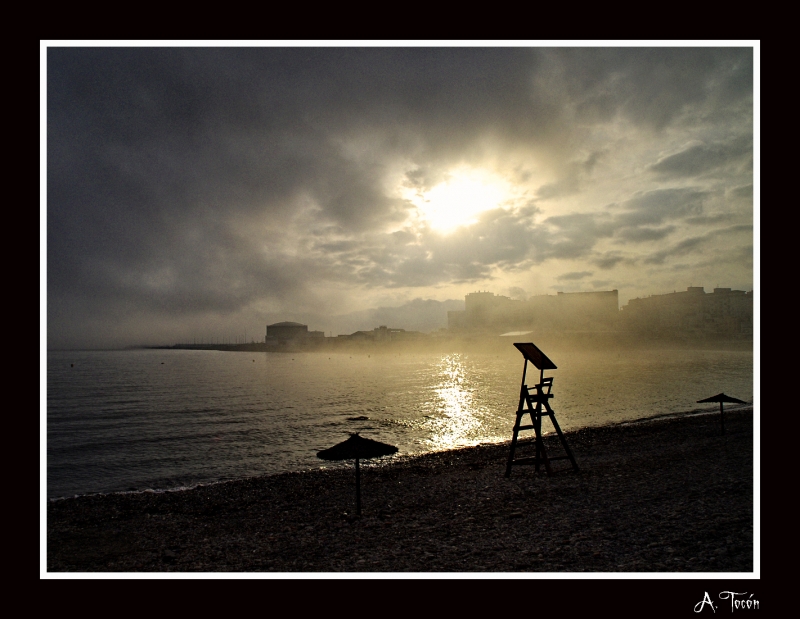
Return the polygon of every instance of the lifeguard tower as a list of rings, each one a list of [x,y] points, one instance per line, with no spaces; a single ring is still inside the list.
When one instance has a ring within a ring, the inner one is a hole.
[[[555,396],[551,393],[553,377],[544,377],[544,370],[558,369],[556,365],[537,347],[532,343],[513,343],[525,358],[519,401],[505,476],[509,477],[513,465],[535,465],[537,473],[542,463],[548,475],[553,473],[551,462],[555,460],[569,459],[575,472],[580,470],[555,417],[555,414],[548,401]],[[549,457],[545,449],[542,434],[542,419],[543,415],[548,415],[557,433],[566,455]],[[533,430],[535,435],[535,456],[514,459],[519,432],[524,430]],[[531,387],[525,384],[528,361],[540,371],[539,382]],[[524,414],[530,415],[531,425],[521,425]]]

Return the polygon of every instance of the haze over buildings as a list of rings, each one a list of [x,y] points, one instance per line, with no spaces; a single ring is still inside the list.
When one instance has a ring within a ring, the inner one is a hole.
[[[688,287],[685,291],[656,295],[645,298],[631,299],[623,309],[621,323],[625,329],[631,332],[649,336],[666,336],[676,334],[689,338],[706,335],[715,335],[737,337],[752,337],[754,315],[753,306],[754,298],[753,291],[733,290],[729,288],[715,288],[711,294],[706,293],[702,287]]]
[[[611,331],[617,329],[619,314],[618,290],[570,293],[559,292],[555,295],[538,295],[525,300],[514,300],[504,296],[496,296],[490,292],[475,292],[465,296],[465,311],[448,311],[448,328],[455,331],[510,331],[522,329],[536,329],[540,331]]]
[[[465,293],[487,290],[536,310],[537,321],[558,322],[560,307],[596,298],[599,312],[585,328],[603,328],[602,303],[615,291],[618,303],[687,287],[754,289],[754,200],[759,194],[754,171],[754,67],[758,61],[758,44],[712,47],[687,43],[687,47],[358,47],[98,47],[91,43],[46,49],[46,109],[41,110],[46,136],[47,341],[50,348],[160,344],[204,338],[263,340],[265,326],[289,320],[332,335],[386,328],[425,332],[448,311],[460,310]]]
[[[520,339],[533,336],[556,335],[604,334],[612,337],[636,335],[643,340],[663,339],[667,340],[700,341],[710,338],[733,340],[747,340],[753,337],[753,291],[733,290],[729,288],[716,288],[709,294],[701,287],[690,287],[683,291],[632,299],[626,306],[618,307],[618,290],[534,296],[526,300],[516,300],[487,291],[479,291],[465,295],[464,310],[447,311],[447,327],[429,334],[381,325],[373,329],[325,338],[323,331],[310,331],[305,324],[286,321],[267,326],[264,342],[268,345],[280,346],[289,342],[304,342],[315,345],[327,340],[380,343],[421,341],[430,335],[450,339],[465,336],[493,336],[512,335]],[[624,337],[620,341],[631,341]]]

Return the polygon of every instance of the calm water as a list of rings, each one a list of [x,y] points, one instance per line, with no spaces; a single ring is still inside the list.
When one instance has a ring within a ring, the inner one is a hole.
[[[317,459],[315,453],[346,439],[349,431],[399,446],[401,455],[510,439],[524,360],[511,345],[508,353],[405,354],[248,353],[238,352],[160,350],[47,353],[47,493],[48,497],[149,488],[172,488],[236,477],[332,465]],[[723,391],[751,403],[753,396],[753,356],[751,352],[664,350],[606,354],[586,352],[550,353],[559,369],[546,373],[555,377],[552,404],[562,429],[599,425],[698,408],[697,400]]]

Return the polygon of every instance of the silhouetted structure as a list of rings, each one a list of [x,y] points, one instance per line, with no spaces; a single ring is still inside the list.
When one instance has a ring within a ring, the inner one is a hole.
[[[286,321],[270,325],[267,325],[266,340],[273,339],[287,340],[292,339],[304,338],[309,336],[307,325],[295,322]]]
[[[747,339],[753,336],[753,291],[735,290],[728,288],[714,288],[713,293],[707,294],[703,287],[692,286],[683,291],[631,299],[625,307],[619,308],[617,290],[567,293],[559,292],[555,295],[540,295],[518,300],[485,291],[473,292],[465,296],[465,309],[447,312],[449,331],[453,333],[496,333],[534,330],[538,333],[593,333],[626,331],[640,337],[690,340],[697,337]]]
[[[519,401],[505,476],[510,477],[512,465],[535,464],[537,473],[542,462],[548,474],[552,474],[550,462],[554,460],[569,459],[575,471],[579,471],[576,461],[557,422],[549,401],[554,396],[551,392],[553,377],[544,378],[544,370],[558,368],[541,350],[532,343],[514,343],[515,347],[522,353],[525,360]],[[548,457],[542,437],[542,417],[545,413],[549,416],[566,453],[564,456]],[[533,429],[535,436],[535,457],[514,459],[519,431]],[[529,389],[525,382],[528,361],[532,363],[540,372],[539,382]],[[525,412],[530,415],[532,424],[528,426],[520,426]]]
[[[605,291],[567,293],[559,292],[555,295],[545,295],[533,296],[524,301],[494,294],[490,292],[476,292],[465,295],[465,309],[461,311],[448,311],[448,328],[454,331],[489,331],[500,332],[535,328],[540,331],[607,331],[615,329],[619,311],[617,290]]]
[[[357,504],[357,515],[361,515],[360,482],[360,474],[359,459],[379,457],[396,453],[398,448],[388,444],[360,437],[358,433],[354,433],[346,440],[330,448],[317,453],[317,457],[326,460],[338,460],[355,459]]]
[[[338,339],[342,341],[373,342],[379,343],[401,341],[409,341],[427,337],[426,335],[419,332],[395,328],[390,328],[384,325],[382,325],[370,331],[357,331],[348,335],[339,335]]]
[[[706,293],[703,287],[689,287],[683,291],[632,299],[621,309],[622,325],[630,332],[652,336],[678,336],[687,338],[707,336],[753,337],[753,291],[733,290],[729,288],[715,288],[711,294]]]
[[[746,402],[722,393],[712,396],[712,397],[697,401],[697,403],[702,403],[719,402],[720,406],[720,418],[723,435],[725,433],[723,403],[725,402],[732,403],[745,404]]]

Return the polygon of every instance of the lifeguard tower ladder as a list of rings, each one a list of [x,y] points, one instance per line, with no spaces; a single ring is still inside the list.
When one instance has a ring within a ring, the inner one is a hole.
[[[512,466],[534,464],[538,473],[542,463],[548,475],[553,473],[551,462],[555,460],[569,459],[574,471],[578,472],[579,468],[572,452],[559,426],[549,402],[553,396],[551,392],[553,377],[544,378],[544,369],[557,369],[556,365],[540,350],[532,343],[513,343],[525,359],[519,401],[505,476],[510,477]],[[555,429],[566,454],[562,456],[549,457],[545,449],[542,434],[542,419],[543,415],[548,415]],[[514,459],[519,432],[523,430],[533,430],[535,435],[535,456]],[[539,383],[529,388],[525,383],[528,362],[532,363],[540,372]],[[530,414],[532,425],[521,426],[522,419],[525,414]]]

